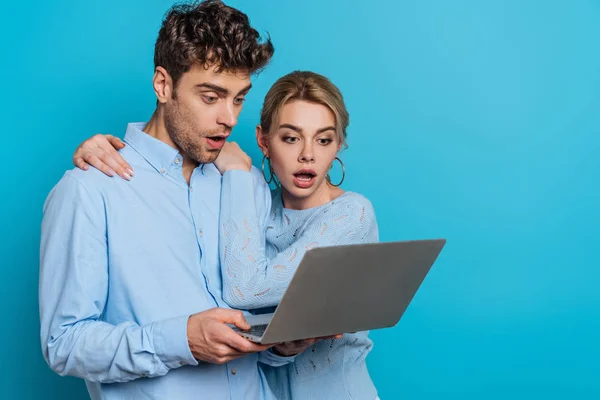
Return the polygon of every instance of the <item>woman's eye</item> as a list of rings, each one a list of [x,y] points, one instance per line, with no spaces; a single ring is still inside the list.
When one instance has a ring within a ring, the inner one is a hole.
[[[289,143],[294,143],[296,142],[298,138],[294,137],[284,137],[284,142]]]
[[[334,140],[326,138],[328,139],[320,139],[319,138],[318,143],[322,145],[327,145],[329,144]]]

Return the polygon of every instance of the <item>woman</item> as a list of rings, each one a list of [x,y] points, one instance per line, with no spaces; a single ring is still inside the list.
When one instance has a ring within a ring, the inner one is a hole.
[[[231,203],[238,198],[251,199],[252,186],[236,180],[229,171],[248,161],[248,157],[235,144],[228,144],[215,163],[223,175],[221,219],[220,246],[224,299],[231,307],[249,310],[277,305],[305,252],[312,247],[373,242],[378,241],[378,231],[373,208],[366,198],[354,192],[346,192],[339,188],[340,182],[331,183],[328,173],[334,162],[342,163],[337,155],[346,142],[346,130],[349,118],[340,90],[323,76],[310,72],[297,71],[280,78],[267,93],[256,133],[258,144],[264,155],[262,165],[266,181],[279,187],[272,193],[272,209],[268,221],[260,221],[253,206]],[[367,331],[344,335],[341,339],[322,340],[298,356],[294,363],[278,368],[262,367],[277,398],[308,399],[375,399],[377,395],[364,360],[373,346]],[[79,148],[74,157],[75,164],[87,169],[87,162],[99,169],[107,168],[98,157],[103,152],[99,146],[96,151],[84,151]],[[109,140],[119,149],[122,145],[117,139],[109,137],[101,147],[105,147]],[[112,161],[127,165],[115,151]]]

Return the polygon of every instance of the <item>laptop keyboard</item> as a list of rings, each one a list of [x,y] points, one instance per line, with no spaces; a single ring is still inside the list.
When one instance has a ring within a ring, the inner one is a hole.
[[[264,333],[268,325],[269,324],[259,324],[261,325],[256,325],[252,326],[249,330],[238,330],[241,332],[245,334],[261,337]]]

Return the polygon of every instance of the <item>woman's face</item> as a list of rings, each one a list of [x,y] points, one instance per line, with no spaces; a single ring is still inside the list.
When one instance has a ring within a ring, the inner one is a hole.
[[[310,203],[310,199],[324,195],[328,190],[326,176],[341,146],[336,130],[335,114],[327,107],[320,104],[297,100],[284,105],[280,111],[279,120],[274,122],[266,140],[259,130],[258,135],[259,144],[270,161],[273,169],[282,186],[291,198]]]

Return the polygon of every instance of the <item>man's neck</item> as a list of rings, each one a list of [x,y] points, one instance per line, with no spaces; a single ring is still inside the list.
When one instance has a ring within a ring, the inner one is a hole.
[[[183,158],[182,172],[184,177],[189,185],[193,170],[198,166],[198,163],[193,160],[179,148],[171,138],[164,122],[163,114],[160,108],[157,108],[143,130],[147,134],[163,142],[179,151]]]

